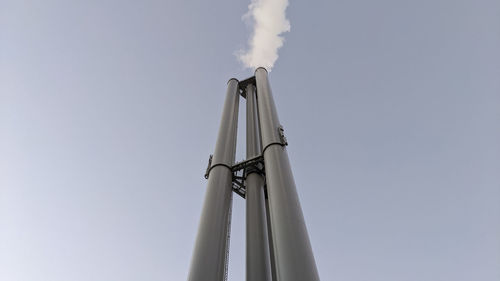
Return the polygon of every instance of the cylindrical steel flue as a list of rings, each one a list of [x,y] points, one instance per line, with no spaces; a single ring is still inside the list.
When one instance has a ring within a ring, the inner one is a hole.
[[[246,267],[246,281],[271,281],[271,275],[269,246],[266,213],[264,183],[264,177],[256,170],[248,170],[246,178]],[[260,155],[262,150],[260,136],[255,88],[253,84],[248,84],[245,89],[246,93],[247,123],[247,160]]]
[[[229,227],[232,197],[232,174],[231,167],[234,163],[236,147],[239,99],[239,93],[238,82],[235,78],[228,81],[227,92],[219,131],[208,180],[206,194],[190,269],[188,281],[219,281],[224,280],[226,272]]]
[[[267,76],[267,71],[263,68],[258,68],[255,72],[258,99],[258,107],[265,167],[270,216],[270,220],[275,268],[278,281],[317,281],[319,277],[300,204],[286,150],[280,132],[280,124]]]

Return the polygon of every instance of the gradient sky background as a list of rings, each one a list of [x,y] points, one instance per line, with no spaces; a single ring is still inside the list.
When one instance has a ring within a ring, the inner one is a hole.
[[[228,78],[246,78],[254,74],[238,62],[233,53],[246,45],[250,30],[241,20],[250,0],[199,1],[40,1],[0,0],[0,281],[91,281],[186,280],[206,186],[203,176],[209,156],[213,151]],[[500,281],[500,2],[496,0],[378,0],[337,0],[333,1],[292,1],[287,11],[292,27],[269,79],[289,143],[288,150],[321,280],[360,281]],[[235,195],[233,214],[229,280],[244,280],[244,201]],[[244,122],[240,122],[238,160],[244,159]]]

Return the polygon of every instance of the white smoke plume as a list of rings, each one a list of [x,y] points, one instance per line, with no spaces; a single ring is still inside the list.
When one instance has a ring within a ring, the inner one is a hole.
[[[237,54],[238,59],[247,67],[254,69],[261,66],[270,71],[278,57],[278,49],[283,46],[284,40],[283,33],[290,31],[290,24],[286,17],[285,11],[288,5],[288,0],[251,0],[249,7],[249,11],[243,16],[243,20],[253,25],[253,32],[251,37],[248,42],[249,46],[248,50],[240,50]]]

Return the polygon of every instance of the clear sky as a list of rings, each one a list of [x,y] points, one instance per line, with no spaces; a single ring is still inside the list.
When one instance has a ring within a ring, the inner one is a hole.
[[[250,32],[240,18],[247,10],[248,0],[128,1],[42,1],[0,0],[0,281],[134,281],[186,280],[206,186],[203,176],[209,156],[213,151],[228,78],[248,78],[254,71],[243,68],[233,53],[245,46]],[[269,79],[289,144],[289,154],[321,280],[356,281],[500,281],[500,1],[496,0],[370,0],[292,1],[286,13],[292,25]],[[234,196],[229,281],[244,281],[244,200]],[[240,122],[238,160],[244,159],[244,122]]]

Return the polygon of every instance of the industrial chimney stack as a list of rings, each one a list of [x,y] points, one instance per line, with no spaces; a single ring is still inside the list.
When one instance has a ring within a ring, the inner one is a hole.
[[[241,82],[233,78],[228,81],[226,98],[214,154],[210,156],[209,162],[205,176],[208,180],[206,195],[189,274],[188,281],[220,281],[227,280],[227,271],[232,198],[233,191],[246,199],[246,281],[317,281],[319,278],[292,173],[286,149],[287,141],[276,110],[269,83],[267,70],[261,67],[254,71],[256,75]],[[235,157],[239,99],[240,95],[246,98],[246,123],[247,129],[246,150],[247,160],[234,164]]]

